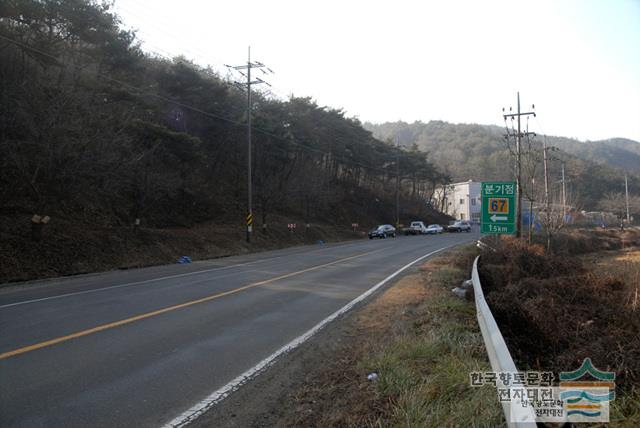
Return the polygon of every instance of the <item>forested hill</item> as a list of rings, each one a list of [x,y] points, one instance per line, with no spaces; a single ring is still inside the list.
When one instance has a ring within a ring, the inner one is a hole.
[[[398,142],[401,146],[427,152],[430,159],[451,176],[454,181],[475,180],[512,180],[514,160],[503,136],[505,129],[497,126],[470,124],[453,124],[441,121],[431,121],[427,123],[386,122],[381,124],[363,123],[364,127],[372,132],[375,137],[387,141]],[[610,195],[624,192],[624,169],[630,172],[629,183],[631,193],[640,195],[640,143],[624,139],[582,142],[570,138],[547,136],[547,145],[558,147],[560,151],[552,152],[552,159],[549,163],[552,185],[556,186],[560,176],[561,161],[565,161],[567,180],[579,207],[590,210],[606,209],[607,205],[604,201]],[[542,136],[538,136],[531,141],[523,141],[523,150],[532,149],[531,161],[537,161],[533,175],[542,184],[540,160]]]
[[[553,144],[565,151],[579,157],[601,163],[605,163],[615,167],[620,167],[630,171],[634,171],[640,173],[640,143],[636,141],[622,138],[616,138],[594,141],[587,141],[583,142],[572,139],[557,137],[548,137]]]
[[[109,10],[109,4],[83,0],[55,1],[28,0],[2,3],[0,7],[0,193],[4,213],[26,215],[37,214],[71,218],[97,225],[131,225],[137,218],[146,226],[190,225],[202,221],[223,221],[233,219],[243,228],[247,189],[246,94],[219,76],[183,60],[152,57],[141,52],[134,34],[120,29],[118,18]],[[255,94],[253,108],[253,178],[255,217],[258,224],[275,214],[321,221],[374,223],[393,220],[395,163],[399,150],[373,138],[357,120],[346,117],[342,111],[319,106],[309,98],[294,98],[284,101]],[[425,209],[420,199],[445,178],[423,154],[413,154],[403,166],[402,207]]]

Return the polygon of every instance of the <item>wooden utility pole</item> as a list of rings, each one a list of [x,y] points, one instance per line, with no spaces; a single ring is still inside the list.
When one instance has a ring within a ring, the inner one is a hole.
[[[399,165],[400,159],[399,146],[399,142],[396,138],[396,148],[398,151],[396,161],[396,228],[399,228],[400,222],[400,198],[399,200],[400,194],[400,172]]]
[[[533,227],[533,207],[535,187],[535,179],[533,176],[531,179],[531,193],[529,199],[529,203],[528,226],[528,242],[530,245],[532,241]]]
[[[566,163],[562,162],[562,195],[563,215],[562,220],[564,223],[566,216],[566,191],[565,170],[565,164]]]
[[[543,136],[543,154],[544,176],[544,194],[545,216],[545,220],[547,223],[546,231],[547,239],[547,249],[549,249],[551,245],[551,236],[550,232],[551,224],[551,211],[550,207],[549,184],[549,175],[548,162],[551,160],[548,153],[550,149],[552,151],[556,151],[559,149],[556,147],[551,147],[547,146],[546,140],[546,136]],[[552,158],[556,160],[558,158]]]
[[[628,180],[627,173],[625,173],[625,190],[626,210],[626,216],[627,224],[630,225],[630,218],[629,201],[628,184]]]
[[[549,216],[550,207],[549,192],[549,188],[548,165],[548,148],[546,142],[546,135],[543,139],[543,154],[544,176],[544,193],[545,191],[544,198],[545,210],[546,216]]]
[[[503,114],[504,119],[517,117],[517,131],[516,135],[507,133],[506,138],[515,137],[516,141],[516,187],[517,191],[516,200],[516,237],[521,238],[522,218],[522,200],[521,153],[521,140],[523,136],[536,135],[535,133],[531,132],[521,133],[521,116],[526,116],[531,115],[536,116],[536,112],[521,112],[519,91],[517,94],[517,108],[516,113]],[[532,110],[534,107],[532,104]]]
[[[247,158],[247,205],[246,226],[246,242],[250,243],[251,239],[253,220],[252,197],[252,127],[251,123],[252,115],[251,86],[263,83],[272,86],[260,78],[251,81],[251,72],[252,68],[259,69],[265,74],[274,72],[260,62],[251,62],[251,52],[249,46],[248,51],[248,57],[246,65],[234,66],[225,65],[227,67],[237,71],[246,78],[246,83],[242,82],[235,82],[237,86],[244,88],[247,92]],[[242,70],[246,70],[245,74]]]

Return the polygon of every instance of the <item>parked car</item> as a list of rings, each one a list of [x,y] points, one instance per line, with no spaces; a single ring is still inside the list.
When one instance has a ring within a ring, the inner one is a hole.
[[[471,224],[467,221],[459,220],[448,226],[447,229],[448,232],[471,232]]]
[[[408,228],[406,228],[402,229],[402,232],[406,235],[411,235],[426,234],[427,232],[427,228],[422,221],[413,221]]]
[[[375,237],[382,238],[386,238],[390,236],[392,237],[396,237],[396,229],[392,226],[388,224],[384,224],[377,227],[377,228],[373,229],[368,233],[369,239],[373,239]]]
[[[430,224],[426,229],[426,234],[439,234],[443,233],[443,227],[437,224]]]

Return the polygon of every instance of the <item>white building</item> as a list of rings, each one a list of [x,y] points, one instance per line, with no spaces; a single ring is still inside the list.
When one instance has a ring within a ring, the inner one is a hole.
[[[445,213],[458,220],[470,220],[476,223],[480,223],[481,209],[481,182],[469,181],[454,183],[437,188],[434,194],[434,200],[433,204],[436,208]]]

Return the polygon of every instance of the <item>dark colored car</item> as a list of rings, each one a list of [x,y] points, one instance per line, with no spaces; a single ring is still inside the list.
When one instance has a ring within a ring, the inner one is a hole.
[[[379,226],[368,233],[369,239],[373,239],[375,237],[381,238],[383,239],[389,237],[396,237],[396,229],[392,226],[388,224],[384,224]]]
[[[471,232],[471,224],[467,221],[455,221],[454,223],[448,226],[447,227],[447,231],[450,232]]]

